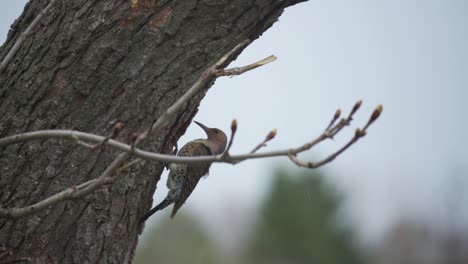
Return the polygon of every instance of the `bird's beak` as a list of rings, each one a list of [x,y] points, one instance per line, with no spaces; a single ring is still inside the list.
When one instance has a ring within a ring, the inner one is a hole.
[[[203,129],[206,133],[207,135],[209,131],[209,130],[210,129],[201,123],[196,121],[193,122],[195,123]]]

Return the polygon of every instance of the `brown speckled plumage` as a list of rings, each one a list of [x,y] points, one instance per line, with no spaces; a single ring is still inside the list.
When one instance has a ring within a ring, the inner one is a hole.
[[[180,176],[185,178],[182,183],[180,194],[178,196],[175,200],[172,212],[170,217],[174,217],[176,213],[185,202],[195,188],[201,177],[202,177],[208,173],[211,163],[200,163],[194,164],[185,165],[184,173]],[[212,153],[208,147],[204,145],[202,141],[195,141],[187,144],[181,149],[178,155],[181,156],[195,156],[212,155]],[[187,175],[192,175],[188,177]]]
[[[144,221],[157,211],[163,209],[174,202],[173,211],[172,209],[171,218],[175,216],[175,215],[193,191],[198,183],[201,177],[207,174],[211,165],[211,161],[205,163],[181,164],[170,164],[171,171],[168,176],[167,185],[169,191],[165,199],[159,204],[142,217],[141,221]],[[200,156],[221,154],[224,150],[227,142],[227,138],[223,131],[216,128],[209,128],[200,123],[195,122],[205,131],[208,137],[207,139],[199,139],[191,141],[184,145],[177,155],[178,156]]]

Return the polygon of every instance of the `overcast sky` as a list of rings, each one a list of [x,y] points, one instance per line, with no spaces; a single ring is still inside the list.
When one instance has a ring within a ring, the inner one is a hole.
[[[328,123],[336,108],[350,109],[357,100],[362,99],[364,104],[350,130],[335,140],[302,157],[319,158],[336,149],[350,137],[355,127],[364,123],[376,105],[384,104],[384,111],[380,120],[370,128],[367,136],[336,160],[322,169],[347,195],[347,207],[356,226],[366,238],[376,238],[404,213],[439,223],[445,218],[446,195],[455,191],[462,193],[460,215],[468,223],[467,192],[467,113],[465,105],[468,98],[468,1],[462,0],[314,0],[288,8],[278,22],[250,46],[231,66],[245,65],[273,54],[279,58],[276,62],[234,78],[219,79],[206,96],[195,119],[208,125],[228,131],[231,118],[238,118],[239,128],[233,152],[240,153],[250,150],[273,128],[278,128],[278,137],[264,150],[273,150],[297,146],[317,136]],[[222,227],[231,224],[239,229],[248,214],[255,216],[256,208],[261,202],[269,185],[273,168],[282,165],[294,168],[285,158],[246,161],[236,166],[217,164],[212,167],[209,177],[201,182],[182,210],[195,212],[207,225]],[[20,13],[26,0],[2,1],[0,12],[0,43],[4,42],[9,26]],[[204,136],[198,127],[192,126],[180,141],[179,146],[192,139]],[[165,188],[159,188],[155,199],[159,202],[166,193]],[[153,222],[168,215],[153,216]]]

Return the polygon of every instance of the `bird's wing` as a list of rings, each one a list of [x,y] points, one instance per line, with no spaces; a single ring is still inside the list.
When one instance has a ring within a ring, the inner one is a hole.
[[[173,209],[170,217],[174,217],[176,213],[185,202],[195,188],[201,177],[208,173],[209,168],[212,163],[197,163],[195,164],[188,164],[186,168],[187,170],[186,175],[186,179],[184,179],[180,195],[174,203]],[[194,145],[193,152],[192,156],[197,156],[212,155],[210,149],[202,143]],[[185,156],[183,151],[181,150],[180,156]]]

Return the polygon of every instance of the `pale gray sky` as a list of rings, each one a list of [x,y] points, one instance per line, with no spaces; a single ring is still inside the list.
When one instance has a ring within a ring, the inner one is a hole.
[[[468,193],[467,141],[465,137],[467,129],[465,102],[468,98],[468,1],[460,0],[313,0],[288,9],[276,24],[244,52],[233,65],[245,65],[274,53],[279,61],[238,77],[218,80],[202,103],[195,120],[229,131],[231,118],[238,118],[239,128],[233,152],[239,153],[251,149],[273,128],[278,128],[278,136],[266,150],[270,150],[300,145],[318,135],[338,107],[347,110],[360,98],[365,102],[351,128],[347,133],[319,148],[308,156],[318,158],[338,148],[349,137],[356,126],[364,123],[375,106],[381,102],[384,106],[383,115],[364,139],[322,170],[348,194],[347,206],[356,226],[366,239],[378,237],[399,215],[406,214],[439,223],[445,218],[445,198],[457,175],[461,183],[457,185],[461,193]],[[293,167],[283,158],[247,161],[236,166],[221,164],[214,165],[208,178],[202,181],[183,209],[195,212],[207,225],[222,228],[230,225],[234,231],[240,229],[250,215],[255,217],[256,207],[261,203],[270,181],[273,167],[283,165]],[[3,1],[0,13],[0,42],[3,42],[10,24],[20,13],[26,1]],[[190,139],[202,137],[204,133],[193,125],[179,142],[180,146]],[[468,223],[467,195],[462,194],[465,206],[459,214]],[[167,192],[161,187],[154,198],[159,201]],[[168,215],[153,216],[153,222]]]

